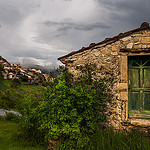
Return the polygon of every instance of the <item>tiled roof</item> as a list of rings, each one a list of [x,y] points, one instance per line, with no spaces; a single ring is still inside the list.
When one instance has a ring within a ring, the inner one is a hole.
[[[145,22],[143,22],[140,27],[141,28],[139,28],[132,30],[122,33],[121,33],[118,35],[111,38],[107,38],[104,40],[100,42],[95,44],[96,43],[92,43],[87,47],[83,47],[79,50],[78,51],[74,51],[64,56],[58,58],[58,60],[60,60],[64,58],[66,58],[75,54],[78,53],[82,52],[91,48],[95,46],[105,44],[105,43],[118,41],[119,39],[130,35],[136,32],[138,32],[146,29],[150,29],[149,23]]]

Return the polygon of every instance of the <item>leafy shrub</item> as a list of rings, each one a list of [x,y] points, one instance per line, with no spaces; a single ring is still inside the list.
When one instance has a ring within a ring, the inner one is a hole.
[[[15,122],[18,123],[19,122],[21,117],[18,115],[11,113],[7,113],[6,118],[7,121]]]
[[[29,113],[31,109],[38,107],[38,105],[42,102],[44,98],[40,97],[38,97],[40,96],[35,94],[34,96],[32,95],[27,96],[22,98],[22,99],[18,101],[15,108],[22,114],[23,113],[28,114]]]
[[[25,75],[24,75],[20,78],[22,82],[28,82],[28,77]]]
[[[74,149],[75,148],[79,149],[85,146],[89,140],[89,135],[94,133],[98,128],[100,120],[102,122],[106,121],[104,113],[105,107],[105,102],[111,99],[112,95],[106,93],[109,89],[105,83],[105,78],[97,81],[92,79],[91,70],[92,69],[89,65],[85,65],[85,69],[82,69],[84,73],[78,80],[74,80],[72,75],[66,70],[55,80],[48,89],[46,95],[46,100],[40,105],[36,108],[30,110],[24,117],[25,118],[22,123],[22,129],[27,132],[25,133],[30,135],[34,135],[34,133],[40,133],[40,136],[44,137],[46,141],[49,140],[62,140],[62,144],[65,149],[70,148]],[[40,138],[36,134],[34,138],[34,136],[31,137],[36,140]],[[27,136],[30,137],[32,136]]]
[[[14,81],[13,79],[10,85],[12,88],[19,88],[17,87],[21,86],[21,81],[20,80],[15,78]]]
[[[7,110],[11,109],[15,109],[17,105],[19,105],[20,100],[22,97],[23,96],[19,93],[15,91],[15,89],[10,88],[4,89],[6,88],[0,90],[0,108],[9,109]]]
[[[16,102],[15,101],[12,97],[11,94],[12,96],[12,91],[9,89],[5,89],[7,90],[1,90],[0,93],[0,107],[5,109],[9,109],[13,107],[14,107]]]
[[[46,81],[43,81],[42,84],[42,86],[46,86],[44,87],[50,86],[50,82]]]

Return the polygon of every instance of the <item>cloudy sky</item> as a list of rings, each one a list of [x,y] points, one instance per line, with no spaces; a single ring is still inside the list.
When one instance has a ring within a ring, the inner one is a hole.
[[[7,59],[10,63],[31,64],[44,65],[48,66],[52,68],[56,67],[62,63],[56,59],[73,51],[79,50],[81,47],[85,47],[94,42],[95,43],[102,41],[106,38],[115,36],[121,32],[123,32],[140,27],[141,23],[145,21],[150,23],[150,0],[0,0],[0,55]]]

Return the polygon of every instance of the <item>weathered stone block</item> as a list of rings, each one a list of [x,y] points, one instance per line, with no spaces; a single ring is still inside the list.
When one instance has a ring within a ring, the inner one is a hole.
[[[112,52],[114,52],[118,50],[118,46],[114,45],[113,47],[112,45]]]
[[[100,52],[95,52],[94,54],[95,56],[99,56],[100,54]]]
[[[150,36],[150,33],[148,31],[144,31],[142,36]]]
[[[139,44],[137,44],[132,47],[135,49],[141,48],[141,45]]]
[[[139,42],[140,41],[140,37],[133,37],[133,41],[135,42]]]
[[[121,82],[126,83],[127,83],[127,56],[121,56]]]
[[[133,37],[138,36],[142,36],[142,33],[138,32],[140,33],[133,33],[135,34],[131,36]]]
[[[109,54],[110,52],[110,50],[109,49],[105,49],[100,52],[104,54]]]
[[[131,124],[135,125],[139,125],[150,126],[150,121],[147,119],[131,119]]]
[[[143,45],[140,47],[144,48],[147,48],[147,45]]]
[[[117,89],[120,90],[128,89],[128,84],[126,83],[120,83],[117,85]]]
[[[120,99],[123,100],[128,100],[128,92],[120,92]]]
[[[146,43],[150,43],[150,37],[142,37],[141,42],[141,43],[146,44]]]
[[[133,43],[129,43],[128,45],[127,43],[127,48],[131,49],[133,47]]]
[[[127,41],[131,40],[131,36],[126,37],[121,39],[123,41]]]

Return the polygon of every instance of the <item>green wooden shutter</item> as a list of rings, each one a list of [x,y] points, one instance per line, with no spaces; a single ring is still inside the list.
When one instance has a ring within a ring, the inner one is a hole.
[[[128,75],[129,83],[129,117],[132,118],[145,118],[149,119],[150,117],[150,56],[139,56],[137,57],[129,57],[129,62],[128,60],[129,67],[128,71],[129,77]]]

